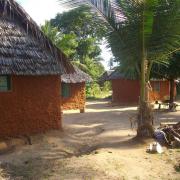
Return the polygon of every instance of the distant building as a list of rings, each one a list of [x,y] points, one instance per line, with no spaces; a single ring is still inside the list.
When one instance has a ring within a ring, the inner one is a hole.
[[[140,92],[140,84],[139,80],[131,78],[126,77],[123,73],[121,73],[117,70],[115,70],[107,79],[111,81],[112,83],[112,100],[114,103],[125,104],[136,104],[139,102]],[[163,100],[167,99],[169,96],[170,90],[170,86],[169,81],[165,80],[152,80],[150,81],[151,87],[153,89],[149,90],[149,97],[150,101]]]
[[[62,82],[61,87],[62,106],[62,110],[73,110],[78,109],[81,111],[79,112],[84,112],[85,108],[86,96],[86,82],[91,82],[92,80],[92,78],[87,74],[81,70],[76,67],[74,67],[75,71],[75,73],[71,74],[63,74],[61,77]]]

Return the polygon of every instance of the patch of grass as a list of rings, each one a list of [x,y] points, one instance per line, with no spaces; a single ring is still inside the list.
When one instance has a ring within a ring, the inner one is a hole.
[[[38,179],[49,179],[49,178],[51,175],[51,171],[53,167],[53,162],[49,160],[47,161],[39,159],[30,159],[26,161],[25,160],[24,164],[15,165],[11,164],[3,164],[2,166],[4,170],[4,173],[5,171],[7,175],[8,174],[9,179],[17,179],[22,180],[26,179],[28,180],[33,179],[31,180]],[[0,174],[0,178],[1,180],[1,176]]]
[[[176,171],[177,172],[179,172],[180,174],[180,163],[179,163],[175,165],[174,168]]]

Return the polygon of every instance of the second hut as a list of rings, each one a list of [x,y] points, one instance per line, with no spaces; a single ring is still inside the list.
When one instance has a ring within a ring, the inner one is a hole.
[[[61,99],[62,104],[61,105],[62,110],[75,110],[79,109],[81,114],[85,112],[86,94],[86,82],[91,82],[92,80],[92,78],[87,74],[75,66],[74,65],[75,73],[69,74],[63,74],[61,77],[61,83],[62,81],[61,88],[61,95],[62,101]]]

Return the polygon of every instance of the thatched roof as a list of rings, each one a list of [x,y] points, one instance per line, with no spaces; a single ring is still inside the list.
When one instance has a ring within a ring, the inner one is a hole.
[[[60,74],[64,73],[73,72],[73,67],[67,59],[65,55],[56,47],[52,43],[42,32],[39,27],[30,17],[23,9],[20,5],[13,0],[0,0],[0,74],[30,75],[39,75]]]
[[[107,80],[123,79],[125,79],[134,80],[138,78],[134,77],[133,77],[129,75],[127,75],[119,71],[121,70],[117,69],[113,71],[107,78]]]
[[[75,66],[74,65],[75,72],[71,74],[63,74],[61,77],[61,81],[65,83],[76,83],[87,82],[91,82],[92,80],[92,78],[87,74]]]
[[[137,80],[139,79],[135,76],[132,76],[121,72],[119,71],[121,70],[117,69],[111,73],[107,78],[107,80],[113,80],[120,79],[133,80]],[[166,81],[166,79],[157,79],[151,78],[151,81]]]
[[[108,70],[110,71],[105,71],[99,79],[99,82],[102,83],[108,80],[108,79],[111,74],[111,73],[115,72],[112,70]]]

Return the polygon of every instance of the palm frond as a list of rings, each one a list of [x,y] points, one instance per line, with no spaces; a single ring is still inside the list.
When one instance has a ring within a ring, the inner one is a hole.
[[[95,10],[110,24],[111,28],[108,37],[108,42],[116,59],[116,60],[120,61],[121,67],[123,63],[124,64],[132,64],[136,70],[139,65],[141,60],[143,43],[145,43],[145,48],[147,59],[154,62],[164,62],[170,54],[180,47],[180,0],[72,0],[58,0],[63,5],[71,7],[69,8],[74,8],[80,5],[85,4],[91,6]]]

